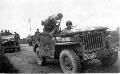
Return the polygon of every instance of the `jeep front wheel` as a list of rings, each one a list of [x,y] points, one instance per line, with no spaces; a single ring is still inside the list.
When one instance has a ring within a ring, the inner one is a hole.
[[[60,65],[64,73],[77,73],[81,71],[81,67],[80,60],[79,58],[73,50],[63,50],[60,54],[59,61],[60,59]]]
[[[101,61],[103,65],[108,66],[113,64],[117,61],[118,57],[118,52],[116,52],[106,57],[104,57],[99,61]]]
[[[36,50],[36,57],[37,63],[41,66],[45,65],[46,61],[46,58],[40,55],[39,47],[37,47]]]

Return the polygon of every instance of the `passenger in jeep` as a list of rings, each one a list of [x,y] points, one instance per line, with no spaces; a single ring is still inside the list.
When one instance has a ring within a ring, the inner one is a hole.
[[[63,14],[61,13],[59,13],[55,16],[49,16],[46,20],[41,22],[41,23],[44,27],[43,30],[43,34],[49,34],[49,36],[46,36],[43,38],[47,37],[46,38],[48,37],[50,40],[45,41],[47,40],[43,41],[46,42],[47,46],[46,44],[45,49],[50,49],[51,52],[54,53],[54,51],[51,51],[55,49],[55,42],[54,35],[59,33],[59,28],[61,21],[61,20],[63,16]],[[49,37],[50,35],[50,39]],[[51,55],[53,55],[52,53]]]
[[[42,25],[44,26],[44,32],[46,32],[52,34],[56,34],[59,28],[61,21],[61,20],[63,16],[63,14],[62,13],[58,13],[57,16],[50,16],[44,21],[42,21]]]
[[[67,27],[61,31],[63,32],[61,33],[71,33],[72,31],[71,32],[72,26],[72,22],[71,21],[67,21],[66,24]]]

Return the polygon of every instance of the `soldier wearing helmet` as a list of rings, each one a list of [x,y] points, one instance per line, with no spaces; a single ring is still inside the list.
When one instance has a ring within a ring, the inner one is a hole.
[[[42,25],[44,26],[44,31],[48,33],[56,34],[56,33],[59,28],[61,21],[62,17],[63,17],[62,13],[58,13],[57,16],[49,16],[48,19],[47,19],[44,21],[42,21]]]
[[[63,14],[62,13],[58,13],[56,17],[56,20],[61,20],[63,16]]]
[[[71,21],[67,21],[66,24],[67,27],[65,29],[64,28],[62,32],[64,32],[69,33],[73,31],[71,31],[72,27],[72,22]]]
[[[14,32],[14,37],[18,45],[18,41],[20,40],[20,37],[18,33],[16,32]]]
[[[55,46],[55,39],[52,37],[56,34],[58,34],[59,30],[59,25],[60,27],[61,20],[63,16],[63,14],[61,13],[59,13],[55,16],[49,16],[46,20],[41,22],[41,24],[45,27],[43,29],[43,33],[48,33],[50,36],[50,40],[48,44],[48,45],[45,46],[45,49],[49,49],[47,48],[52,49],[50,51],[54,52]],[[51,53],[52,55],[55,53]]]
[[[39,35],[39,32],[40,34],[38,27],[37,30],[35,33],[35,35]]]

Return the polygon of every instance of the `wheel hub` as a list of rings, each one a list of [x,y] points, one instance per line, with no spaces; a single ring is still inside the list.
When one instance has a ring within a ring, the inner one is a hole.
[[[66,57],[64,63],[65,61],[65,65],[66,69],[71,70],[72,70],[73,66],[72,67],[72,63],[70,59],[71,58]]]

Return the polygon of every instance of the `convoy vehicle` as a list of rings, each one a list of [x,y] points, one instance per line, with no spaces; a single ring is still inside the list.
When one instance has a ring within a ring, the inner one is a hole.
[[[2,36],[1,37],[2,41],[1,46],[1,50],[0,51],[5,53],[5,52],[9,51],[13,51],[11,50],[16,51],[20,51],[20,45],[19,44],[15,39],[13,34],[10,35]]]
[[[34,47],[34,51],[36,54],[36,58],[39,65],[45,65],[46,61],[47,58],[58,59],[59,59],[60,65],[63,72],[68,73],[76,73],[81,72],[82,66],[80,65],[84,62],[89,61],[92,59],[96,59],[100,60],[102,64],[107,66],[110,65],[114,64],[118,58],[118,47],[112,45],[115,44],[111,42],[111,38],[110,31],[108,31],[108,28],[104,27],[102,28],[97,28],[90,30],[82,31],[78,31],[70,33],[61,33],[53,36],[55,37],[51,38],[55,40],[55,46],[54,44],[55,49],[50,49],[49,47],[49,43],[51,36],[50,38],[49,34],[43,34],[39,35],[39,38],[35,38],[36,40],[36,42],[33,47]]]

